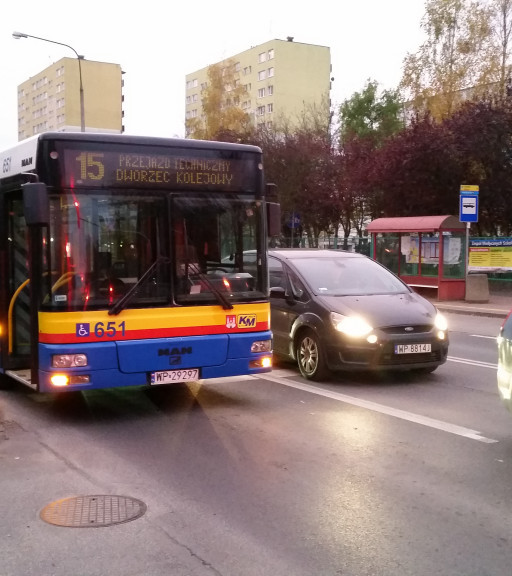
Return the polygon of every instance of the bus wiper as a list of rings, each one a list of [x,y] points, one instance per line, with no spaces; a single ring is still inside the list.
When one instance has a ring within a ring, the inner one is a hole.
[[[133,286],[117,301],[114,304],[108,311],[108,315],[117,315],[122,311],[144,283],[148,279],[159,264],[166,263],[170,263],[170,258],[162,256],[160,255]]]
[[[230,310],[234,308],[234,307],[228,300],[225,296],[211,281],[206,274],[202,273],[198,267],[198,266],[192,263],[188,263],[188,267],[193,273],[197,275],[199,279],[205,283],[225,310]]]

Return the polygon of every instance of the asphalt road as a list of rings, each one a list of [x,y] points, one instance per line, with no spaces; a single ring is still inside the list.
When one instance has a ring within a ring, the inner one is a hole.
[[[23,389],[0,391],[0,405],[4,422],[0,429],[0,576],[122,576],[214,575],[231,576],[511,576],[512,497],[512,418],[499,403],[496,385],[496,333],[502,320],[449,314],[451,333],[450,360],[432,375],[420,377],[341,377],[317,385],[304,381],[293,366],[281,366],[266,376],[163,388],[104,391],[58,397],[37,396]],[[80,495],[122,495],[142,500],[148,507],[142,518],[106,527],[60,527],[40,520],[39,513],[49,502]]]

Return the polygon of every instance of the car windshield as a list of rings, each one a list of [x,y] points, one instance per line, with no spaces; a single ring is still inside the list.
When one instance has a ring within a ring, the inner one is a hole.
[[[353,295],[364,295],[408,293],[408,288],[398,278],[381,265],[366,257],[345,257],[333,254],[332,258],[294,258],[292,262],[309,285],[312,291],[318,295],[346,296]]]

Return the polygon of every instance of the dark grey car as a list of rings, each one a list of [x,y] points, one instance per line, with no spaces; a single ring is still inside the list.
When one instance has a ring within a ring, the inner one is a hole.
[[[315,380],[326,379],[332,371],[405,370],[431,372],[446,361],[449,343],[446,320],[431,302],[414,292],[396,276],[383,266],[361,254],[340,251],[315,249],[280,249],[269,251],[269,273],[271,304],[271,326],[274,338],[274,354],[279,357],[295,360],[304,378]]]

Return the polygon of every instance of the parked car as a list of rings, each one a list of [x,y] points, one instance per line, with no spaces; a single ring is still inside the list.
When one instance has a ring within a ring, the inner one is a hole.
[[[501,400],[509,411],[512,412],[512,310],[501,326],[497,340],[498,346],[498,370],[497,374],[498,388]]]
[[[269,249],[269,274],[272,330],[275,356],[296,361],[302,375],[307,379],[320,380],[327,379],[332,371],[404,370],[429,373],[446,361],[449,343],[446,319],[430,301],[416,293],[385,267],[368,257],[357,253],[318,249]]]

